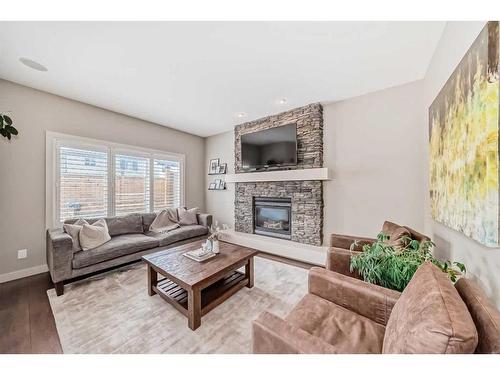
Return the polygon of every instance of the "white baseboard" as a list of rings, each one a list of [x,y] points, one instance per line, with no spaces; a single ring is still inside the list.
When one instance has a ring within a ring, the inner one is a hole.
[[[221,239],[225,241],[243,246],[245,246],[268,253],[309,263],[321,266],[325,266],[326,255],[328,248],[327,246],[316,246],[298,243],[292,241],[264,236],[260,235],[243,233],[232,230],[223,230]]]
[[[0,283],[2,283],[30,276],[46,272],[48,271],[48,267],[46,264],[42,265],[41,265],[23,269],[8,273],[2,274],[0,274]]]

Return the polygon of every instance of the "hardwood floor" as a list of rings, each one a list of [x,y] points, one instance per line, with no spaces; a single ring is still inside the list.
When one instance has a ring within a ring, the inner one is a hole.
[[[53,288],[48,272],[0,284],[0,353],[21,353],[25,354],[36,353],[62,353],[62,351],[53,316],[46,293],[47,290]]]
[[[44,273],[0,284],[0,354],[12,354],[16,353],[23,354],[38,353],[55,354],[62,353],[62,351],[53,316],[46,291],[54,287],[48,273]],[[313,265],[261,252],[257,256],[309,269]]]

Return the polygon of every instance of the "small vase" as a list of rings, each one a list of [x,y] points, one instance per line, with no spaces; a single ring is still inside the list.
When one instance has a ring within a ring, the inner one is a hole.
[[[212,251],[214,254],[218,254],[219,252],[219,240],[213,240],[212,243]]]

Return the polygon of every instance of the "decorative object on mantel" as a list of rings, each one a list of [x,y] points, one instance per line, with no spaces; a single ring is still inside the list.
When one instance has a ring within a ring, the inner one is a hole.
[[[499,21],[490,21],[482,30],[429,108],[429,148],[430,152],[429,163],[431,214],[433,219],[487,246],[496,247],[500,245],[499,166],[499,89]]]
[[[215,158],[217,159],[212,159],[210,160],[209,169],[209,175],[218,174],[219,165],[220,161],[219,158]]]
[[[224,164],[220,164],[218,170],[218,174],[226,174],[227,168],[227,163],[222,163]]]
[[[5,114],[0,113],[0,135],[1,135],[9,140],[11,140],[12,136],[14,135],[18,135],[18,130],[12,125],[13,123],[11,117]]]
[[[210,183],[209,186],[208,190],[226,190],[226,182],[220,179],[216,179],[215,181]]]
[[[227,163],[220,163],[220,158],[215,158],[217,159],[212,159],[210,160],[209,171],[208,175],[225,175],[227,171]],[[208,191],[209,190],[226,190],[226,182],[220,179],[217,179],[212,182],[209,183]]]

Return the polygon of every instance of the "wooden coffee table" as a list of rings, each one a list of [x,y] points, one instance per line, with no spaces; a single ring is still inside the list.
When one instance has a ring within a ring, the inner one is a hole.
[[[254,279],[253,258],[258,252],[257,250],[220,241],[220,253],[215,257],[200,263],[183,256],[184,252],[200,248],[203,242],[202,240],[143,256],[142,259],[146,262],[148,271],[148,295],[158,294],[188,318],[188,325],[193,331],[201,325],[201,317],[223,302],[243,287],[253,288]],[[237,271],[245,265],[245,273]],[[158,274],[164,277],[159,279]]]

